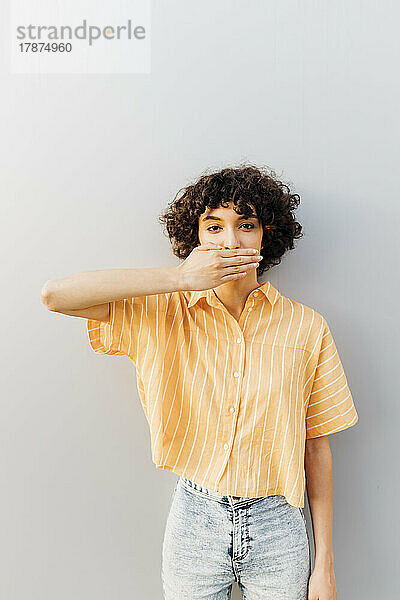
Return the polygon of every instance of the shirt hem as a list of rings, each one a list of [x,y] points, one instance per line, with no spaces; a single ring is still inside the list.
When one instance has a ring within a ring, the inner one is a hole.
[[[304,508],[304,499],[297,502],[286,495],[282,489],[278,488],[271,488],[259,496],[249,496],[252,498],[260,498],[269,496],[274,495],[280,495],[284,496],[288,503],[292,506],[298,508]],[[159,464],[153,461],[156,468],[162,470],[167,470],[174,473],[180,477],[182,475],[190,479],[190,476],[187,474],[183,475],[183,470],[173,466],[165,464]],[[239,489],[235,495],[245,497],[245,493]],[[225,495],[226,492],[218,490],[213,490]],[[205,487],[208,487],[207,483],[203,483]],[[210,490],[214,488],[209,487]]]

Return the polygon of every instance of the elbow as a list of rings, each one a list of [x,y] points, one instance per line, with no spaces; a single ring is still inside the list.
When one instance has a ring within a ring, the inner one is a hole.
[[[52,281],[50,280],[46,282],[42,288],[41,293],[41,300],[44,305],[50,310],[55,310],[54,301],[54,289],[52,286]]]
[[[325,452],[330,451],[329,439],[328,435],[325,435],[314,438],[310,438],[306,440],[305,449],[305,455],[311,456]]]

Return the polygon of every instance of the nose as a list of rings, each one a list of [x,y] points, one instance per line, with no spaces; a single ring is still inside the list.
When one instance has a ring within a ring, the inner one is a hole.
[[[241,246],[237,238],[234,233],[235,232],[227,232],[223,244],[226,250],[227,249],[237,249]]]
[[[237,244],[233,244],[225,243],[223,244],[225,249],[238,249],[241,247]]]

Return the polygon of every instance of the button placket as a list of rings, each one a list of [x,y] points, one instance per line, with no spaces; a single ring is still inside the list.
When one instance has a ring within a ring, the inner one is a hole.
[[[243,375],[244,355],[241,349],[240,356],[240,369],[233,372],[233,376],[239,385],[240,383],[240,376]],[[225,442],[223,445],[226,455],[223,461],[223,467],[219,475],[218,481],[219,481],[226,466],[229,459],[229,454],[228,450],[231,448],[232,434],[230,443]],[[244,343],[243,331],[240,327],[238,322],[234,319],[233,319],[237,328],[239,335],[236,339],[236,343],[239,344]],[[250,312],[255,305],[255,301],[254,297],[257,297],[259,293],[257,292],[253,292],[251,300],[251,306],[247,307]],[[231,315],[225,308],[223,304],[217,298],[216,301],[217,306],[222,310],[228,314],[228,320]],[[231,414],[233,418],[237,412],[235,405],[228,408],[230,414]],[[236,390],[236,398],[240,398],[240,388]],[[232,419],[231,428],[235,426],[235,418]]]
[[[243,370],[243,364],[244,358],[242,350],[241,352],[240,361],[241,365],[240,367],[240,371],[233,371],[233,376],[240,384],[239,378]],[[234,417],[235,413],[237,412],[235,406],[230,406],[228,410],[230,414]],[[241,343],[244,341],[243,337],[237,337],[237,343]],[[230,448],[230,444],[226,443],[223,446],[226,451]],[[230,427],[234,427],[235,423],[235,419],[234,418]],[[236,398],[238,398],[240,391],[236,390]],[[242,334],[239,326],[237,322],[235,321],[238,328],[241,334]],[[226,466],[226,461],[224,461],[224,465]],[[229,460],[229,454],[228,457]],[[231,438],[232,440],[232,435]]]
[[[219,472],[216,482],[218,485],[226,468],[230,454],[229,449],[232,448],[231,443],[233,443],[232,433],[232,429],[235,425],[236,420],[235,418],[237,414],[238,401],[240,401],[240,389],[236,388],[236,397],[237,401],[234,406],[229,407],[229,412],[233,418],[231,422],[231,437],[229,443],[225,442],[223,445],[225,452],[225,456],[222,460],[222,466]],[[230,314],[221,302],[216,298],[216,305],[228,315],[228,319],[232,318],[238,331],[238,336],[235,343],[240,344],[245,342],[243,332],[238,323]],[[233,374],[236,383],[240,384],[240,375],[243,375],[243,371],[245,355],[245,350],[244,348],[240,350],[240,365],[239,370],[234,371]],[[248,308],[250,312],[255,305],[255,299],[259,294],[258,290],[252,293],[251,304]],[[231,364],[234,365],[234,359]]]

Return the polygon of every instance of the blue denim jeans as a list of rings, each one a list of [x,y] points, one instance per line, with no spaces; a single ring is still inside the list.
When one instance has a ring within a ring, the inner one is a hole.
[[[180,477],[176,485],[166,523],[162,549],[162,581],[165,600],[226,600],[230,598],[233,582],[237,582],[244,600],[307,600],[309,579],[311,572],[310,545],[302,508],[290,505],[282,494],[256,498],[248,498],[222,495],[184,477]]]

